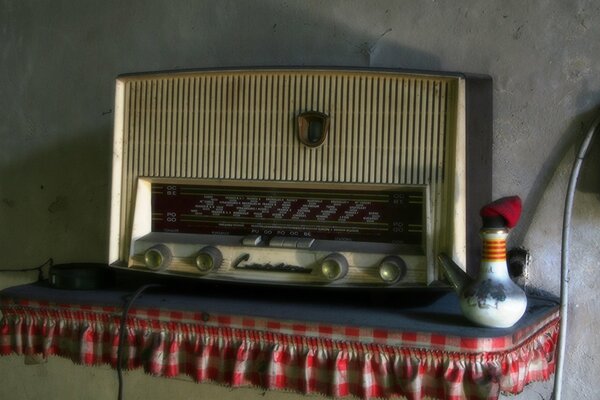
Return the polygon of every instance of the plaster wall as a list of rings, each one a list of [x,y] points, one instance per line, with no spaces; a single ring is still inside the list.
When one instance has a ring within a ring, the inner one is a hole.
[[[592,1],[424,1],[316,1],[113,1],[0,1],[0,267],[31,267],[52,256],[56,262],[107,260],[114,80],[119,73],[171,69],[234,66],[345,66],[404,68],[485,73],[494,77],[494,196],[521,195],[525,207],[523,219],[511,236],[511,246],[522,245],[533,252],[527,286],[557,294],[559,289],[561,219],[566,185],[576,147],[600,106],[600,3]],[[591,150],[576,199],[573,230],[570,319],[564,393],[566,399],[597,399],[600,368],[600,336],[594,334],[600,326],[599,284],[596,271],[600,257],[599,149]],[[0,399],[69,398],[110,399],[116,396],[116,375],[107,368],[80,367],[54,357],[46,364],[25,366],[21,357],[0,357]],[[225,388],[219,386],[153,378],[134,372],[126,374],[126,399],[197,398],[301,398],[297,395]],[[551,383],[531,385],[518,399],[549,399]],[[33,281],[36,274],[12,273],[0,275],[0,287]]]

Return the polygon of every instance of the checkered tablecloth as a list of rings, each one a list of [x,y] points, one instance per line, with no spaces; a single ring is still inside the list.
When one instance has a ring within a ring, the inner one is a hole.
[[[548,308],[527,325],[490,336],[470,336],[470,327],[464,327],[464,335],[449,335],[442,332],[414,331],[406,327],[390,328],[354,326],[300,320],[292,315],[286,319],[191,310],[164,309],[157,298],[156,306],[149,306],[152,296],[148,295],[144,303],[132,308],[128,318],[125,351],[127,368],[142,368],[152,375],[170,377],[185,374],[200,382],[211,381],[234,386],[255,386],[267,389],[286,389],[308,394],[319,393],[335,397],[354,396],[367,399],[375,398],[440,399],[496,399],[501,392],[519,393],[528,382],[548,379],[554,371],[554,356],[559,324],[557,307]],[[0,306],[3,316],[0,326],[0,353],[59,355],[85,365],[109,364],[116,367],[120,317],[122,308],[120,295],[102,305],[71,303],[3,294]]]

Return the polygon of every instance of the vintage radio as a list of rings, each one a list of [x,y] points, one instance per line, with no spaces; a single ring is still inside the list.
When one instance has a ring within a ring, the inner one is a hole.
[[[477,253],[478,210],[491,196],[491,80],[484,76],[380,70],[300,69],[254,69],[130,74],[117,78],[110,247],[111,267],[209,280],[342,287],[425,287],[440,278],[435,256],[443,251],[465,266],[468,258]]]

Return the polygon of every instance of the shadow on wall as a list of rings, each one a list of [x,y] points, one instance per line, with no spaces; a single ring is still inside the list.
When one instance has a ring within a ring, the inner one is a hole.
[[[533,220],[537,209],[545,192],[552,180],[560,165],[565,159],[566,154],[572,149],[575,153],[593,121],[600,111],[597,106],[592,110],[586,112],[575,117],[552,150],[541,168],[530,193],[524,203],[522,219],[511,235],[511,243],[520,244],[522,243]],[[583,167],[578,187],[582,191],[600,193],[600,140],[596,138]],[[572,164],[569,160],[569,171]]]
[[[302,2],[244,3],[217,2],[198,5],[189,9],[160,3],[141,8],[133,3],[119,3],[118,17],[107,13],[108,6],[100,8],[95,19],[109,26],[118,26],[118,31],[108,30],[94,32],[93,38],[99,42],[84,45],[107,53],[94,56],[99,68],[106,66],[116,74],[146,71],[233,67],[272,66],[294,67],[299,66],[378,67],[437,71],[441,64],[437,56],[402,43],[395,39],[409,25],[398,27],[398,21],[388,18],[386,10],[378,10],[382,22],[369,26],[359,10],[355,10],[351,20],[344,20],[339,14],[336,2],[324,3],[317,7]]]
[[[385,18],[386,10],[380,10],[382,22],[368,27],[358,11],[348,20],[341,19],[333,2],[316,7],[301,2],[296,3],[280,3],[274,6],[256,4],[246,7],[217,6],[201,14],[179,15],[167,12],[169,16],[156,31],[165,33],[170,40],[164,44],[174,48],[167,51],[180,51],[177,64],[163,69],[259,66],[320,66],[400,68],[422,70],[438,70],[441,64],[437,56],[413,47],[407,46],[393,39],[396,34],[392,21]],[[194,27],[201,25],[214,26],[216,22],[221,22],[218,29],[210,29],[200,37]],[[158,43],[165,42],[165,38],[156,38]],[[172,26],[179,26],[179,31],[173,31]],[[248,19],[248,14],[257,17]],[[244,32],[244,36],[240,38],[240,32]],[[401,32],[407,28],[398,28]],[[156,33],[149,32],[150,37]],[[176,33],[180,37],[172,37]]]
[[[371,68],[396,68],[420,70],[426,68],[429,70],[439,70],[441,64],[439,58],[433,55],[429,54],[417,49],[399,45],[400,44],[390,41],[384,39],[383,35],[370,41],[365,41],[354,46],[355,50],[363,64],[358,65]]]
[[[36,266],[51,256],[56,262],[105,261],[108,247],[108,232],[110,185],[110,166],[112,150],[112,132],[81,132],[73,136],[65,136],[23,159],[0,170],[2,189],[0,200],[0,217],[5,228],[0,230],[0,240],[3,259],[24,267]]]
[[[583,163],[577,187],[580,191],[587,193],[592,193],[596,194],[596,198],[600,201],[600,126],[595,131],[593,140]],[[583,127],[586,135],[590,128],[589,126]],[[595,111],[594,117],[598,116],[600,112],[600,108]]]

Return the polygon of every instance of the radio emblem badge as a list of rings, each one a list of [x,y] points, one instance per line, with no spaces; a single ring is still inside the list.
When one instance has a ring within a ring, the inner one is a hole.
[[[328,134],[330,122],[330,117],[326,114],[315,111],[307,111],[299,114],[297,118],[298,130],[298,138],[303,144],[309,147],[317,147],[323,144]]]

